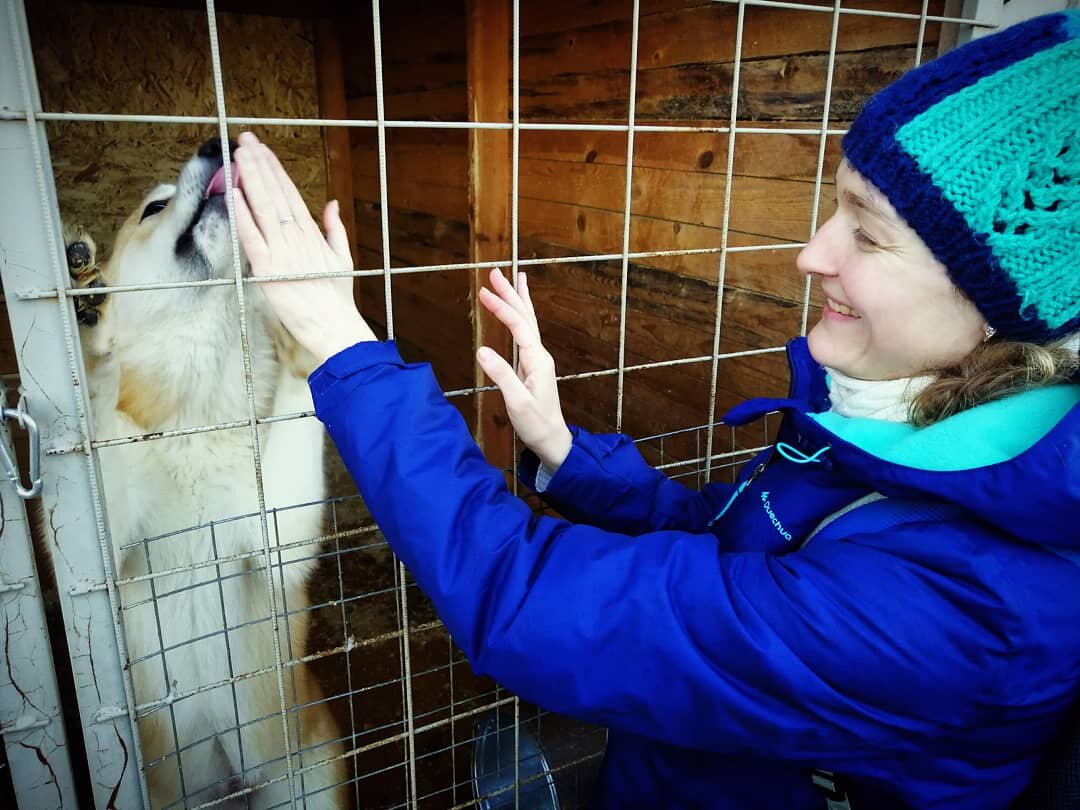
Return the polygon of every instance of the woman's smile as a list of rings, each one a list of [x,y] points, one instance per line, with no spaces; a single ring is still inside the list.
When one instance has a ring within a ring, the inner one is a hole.
[[[832,299],[827,297],[824,315],[832,320],[847,321],[860,319],[861,317],[856,311],[851,308]]]

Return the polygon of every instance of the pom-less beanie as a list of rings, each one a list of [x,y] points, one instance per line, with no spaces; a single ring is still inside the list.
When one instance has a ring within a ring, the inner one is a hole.
[[[911,71],[869,99],[844,137],[843,150],[851,166],[878,188],[947,268],[953,282],[966,294],[1000,336],[1042,344],[1080,330],[1080,10],[1042,16],[969,43]]]

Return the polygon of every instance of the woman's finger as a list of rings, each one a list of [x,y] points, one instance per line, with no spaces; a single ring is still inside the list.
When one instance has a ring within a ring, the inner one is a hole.
[[[526,273],[519,271],[518,278],[518,294],[523,304],[526,316],[533,322],[539,332],[538,325],[528,285],[528,277]]]
[[[508,409],[521,408],[526,407],[532,399],[532,395],[507,361],[491,348],[484,346],[478,349],[476,355],[478,363],[486,374],[499,389],[502,394]]]
[[[493,291],[504,301],[516,311],[524,316],[528,314],[513,286],[503,274],[500,268],[494,268],[490,274],[490,278]]]
[[[243,133],[241,137],[241,144],[234,154],[234,158],[239,166],[243,191],[254,221],[269,246],[279,244],[282,239],[282,217],[278,212],[278,204],[276,182],[268,173],[261,155],[261,145],[252,137],[244,138],[251,133]]]
[[[352,270],[353,264],[347,231],[340,217],[340,207],[337,201],[333,199],[325,208],[323,214],[323,222],[327,241],[330,247],[336,255],[340,259]]]
[[[253,275],[262,275],[271,274],[269,250],[267,244],[254,219],[243,193],[240,189],[233,188],[234,209],[236,214],[236,226],[238,238],[251,266]]]
[[[481,287],[479,296],[482,304],[510,331],[512,336],[519,346],[528,346],[539,343],[538,337],[535,331],[525,318],[504,300],[491,291]]]
[[[266,162],[271,174],[274,178],[282,199],[288,210],[288,216],[292,216],[301,229],[308,233],[318,232],[318,227],[294,182],[282,165],[275,153],[264,144]]]

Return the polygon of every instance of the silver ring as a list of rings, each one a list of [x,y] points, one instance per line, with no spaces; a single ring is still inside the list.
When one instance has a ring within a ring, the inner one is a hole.
[[[295,218],[291,216],[288,216],[279,218],[279,224],[284,225],[290,224],[295,222]]]

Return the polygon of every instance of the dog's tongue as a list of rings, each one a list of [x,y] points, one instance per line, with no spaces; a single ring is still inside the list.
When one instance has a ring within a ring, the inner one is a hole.
[[[225,181],[224,167],[220,167],[214,174],[210,180],[205,192],[205,197],[209,197],[217,194],[224,194],[226,190]],[[231,164],[233,184],[235,188],[240,188],[240,177],[237,164],[235,162]]]

